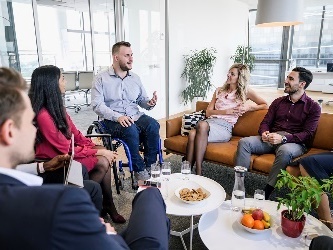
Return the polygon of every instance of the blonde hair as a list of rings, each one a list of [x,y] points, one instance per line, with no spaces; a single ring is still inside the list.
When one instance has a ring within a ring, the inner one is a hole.
[[[236,68],[238,71],[238,77],[236,93],[236,98],[240,100],[244,103],[246,100],[247,90],[250,78],[250,73],[248,68],[246,65],[238,63],[234,63],[229,69],[229,71],[234,68]],[[220,89],[218,93],[225,92],[223,91],[228,91],[230,88],[230,83],[229,85],[226,81]]]

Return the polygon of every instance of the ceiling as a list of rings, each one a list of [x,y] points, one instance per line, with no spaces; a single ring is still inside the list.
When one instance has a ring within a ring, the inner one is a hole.
[[[50,6],[56,6],[60,8],[72,9],[74,10],[83,11],[87,11],[88,7],[88,1],[86,0],[37,0],[37,4],[39,5]],[[113,0],[91,0],[92,5],[91,5],[93,10],[101,10],[108,11],[113,10],[114,7]]]
[[[315,6],[332,5],[333,5],[333,1],[331,0],[304,0],[305,7]],[[237,0],[239,1],[248,4],[250,10],[251,9],[256,9],[257,7],[258,0]],[[277,1],[279,0],[275,0]]]

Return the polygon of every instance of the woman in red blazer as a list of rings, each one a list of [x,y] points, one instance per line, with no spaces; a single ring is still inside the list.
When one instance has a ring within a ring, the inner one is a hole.
[[[36,115],[35,119],[37,128],[36,147],[36,158],[52,158],[60,154],[67,154],[70,148],[71,136],[74,133],[75,154],[74,159],[80,162],[89,170],[89,178],[101,184],[103,195],[103,205],[102,216],[108,213],[113,221],[117,223],[124,223],[125,219],[118,213],[113,202],[111,187],[111,164],[117,158],[115,153],[100,146],[96,146],[90,139],[85,137],[76,127],[67,113],[63,103],[62,95],[65,93],[65,87],[66,81],[59,68],[55,66],[49,65],[36,68],[31,76],[31,86],[29,93],[33,109]]]

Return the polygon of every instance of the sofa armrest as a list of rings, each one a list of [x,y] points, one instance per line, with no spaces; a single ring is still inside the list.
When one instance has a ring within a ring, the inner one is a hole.
[[[166,138],[172,137],[173,136],[180,135],[181,133],[182,117],[177,117],[172,119],[166,120]]]

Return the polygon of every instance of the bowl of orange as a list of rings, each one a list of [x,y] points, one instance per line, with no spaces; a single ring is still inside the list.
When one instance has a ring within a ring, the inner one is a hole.
[[[239,220],[239,223],[243,229],[244,228],[247,231],[254,234],[259,234],[264,233],[270,230],[271,230],[272,222],[271,216],[266,212],[260,209],[249,209],[244,214],[244,210],[242,215]]]

